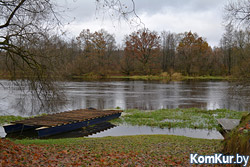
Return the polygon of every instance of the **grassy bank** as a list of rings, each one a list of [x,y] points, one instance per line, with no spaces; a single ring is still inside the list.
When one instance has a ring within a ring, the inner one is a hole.
[[[126,80],[124,79],[135,80],[170,80],[170,78],[168,77],[166,77],[158,75],[135,75],[131,76],[117,75],[97,76],[99,75],[84,75],[82,76],[72,76],[72,79],[84,79],[89,80],[94,79],[92,80],[101,79],[108,79],[112,80],[113,78],[113,80],[118,79],[122,79]]]
[[[170,77],[159,76],[155,75],[135,75],[133,76],[108,76],[109,79],[124,79],[139,80],[170,80]]]
[[[188,109],[165,109],[145,111],[146,110],[138,110],[134,109],[124,110],[122,116],[118,119],[113,120],[112,123],[117,125],[121,124],[125,124],[143,126],[143,125],[147,126],[165,128],[165,127],[172,128],[178,127],[181,128],[186,128],[211,129],[218,128],[218,124],[216,119],[226,118],[233,119],[239,119],[248,112],[242,112],[229,110],[225,109],[209,110],[204,110],[196,108],[190,108]],[[28,117],[14,116],[0,116],[0,125],[11,122],[24,119]]]
[[[12,122],[22,120],[29,118],[32,118],[41,116],[48,115],[44,113],[36,116],[25,117],[19,116],[8,115],[4,116],[0,116],[0,125],[2,125]]]
[[[165,80],[170,81],[170,80],[174,81],[187,80],[230,80],[233,78],[229,76],[184,76],[179,73],[175,73],[171,76],[163,73],[164,74],[158,75],[130,75],[132,76],[124,75],[110,75],[104,76],[92,75],[74,76],[72,76],[72,79],[95,79],[93,80],[100,79],[122,79],[139,80]]]
[[[108,79],[111,80],[149,80],[153,80],[173,81],[192,80],[233,80],[234,78],[230,76],[184,76],[180,74],[175,75],[170,77],[169,75],[165,76],[166,75],[133,75],[129,76],[125,75],[110,75],[104,76],[96,75],[90,74],[92,75],[85,74],[87,75],[77,76],[69,76],[63,79],[70,80],[91,80],[89,81],[96,80]],[[0,75],[0,79],[11,79],[11,76],[7,75]],[[58,76],[58,80],[62,80],[62,78]],[[16,78],[20,78],[22,77],[18,77]]]
[[[71,80],[71,79],[90,80],[110,79],[121,79],[140,80],[164,80],[169,81],[192,80],[230,80],[234,79],[233,76],[218,76],[204,75],[198,76],[200,75],[194,76],[182,75],[181,73],[175,72],[171,74],[167,72],[163,72],[159,74],[153,75],[136,75],[138,74],[132,75],[125,75],[117,73],[112,73],[104,75],[103,75],[96,73],[95,73],[92,72],[81,75],[74,75],[64,76],[64,79]],[[0,79],[11,79],[11,75],[7,72],[1,72],[0,70]],[[16,74],[15,78],[21,78],[22,76],[23,75]],[[59,79],[60,81],[63,77],[61,76],[53,76]]]
[[[184,76],[183,79],[186,80],[232,80],[233,78],[229,76]]]
[[[177,127],[182,128],[192,128],[197,129],[195,128],[204,129],[202,128],[210,129],[219,128],[218,124],[216,119],[225,118],[235,119],[239,119],[248,112],[241,112],[228,110],[224,109],[210,110],[205,110],[194,108],[189,109],[165,109],[148,111],[134,110],[125,110],[120,118],[113,121],[111,123],[120,124],[124,124],[137,125],[141,126],[143,125],[162,128],[166,127],[171,128]]]
[[[22,120],[28,117],[24,117],[18,116],[9,115],[7,116],[0,116],[0,125],[1,125],[15,121]]]
[[[242,118],[239,125],[232,131],[226,137],[223,143],[224,143],[224,147],[223,151],[225,154],[232,153],[230,154],[235,154],[250,155],[250,113],[247,115],[242,117]]]
[[[61,139],[39,140],[16,140],[13,142],[6,140],[0,140],[0,161],[3,166],[38,166],[36,165],[45,166],[49,165],[54,166],[139,166],[189,166],[189,153],[198,153],[204,155],[210,155],[220,151],[221,147],[221,140],[214,140],[196,139],[178,136],[158,135],[153,135],[151,136],[132,136],[116,137],[94,138]]]
[[[116,79],[124,79],[141,80],[171,80],[175,81],[184,80],[230,80],[231,78],[232,77],[224,76],[187,76],[177,75],[172,77],[168,76],[154,75],[138,75],[134,76],[110,76],[107,78]]]

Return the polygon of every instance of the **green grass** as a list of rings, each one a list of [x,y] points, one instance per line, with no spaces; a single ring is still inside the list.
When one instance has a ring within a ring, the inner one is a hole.
[[[227,76],[184,76],[183,79],[186,80],[228,80],[233,79],[231,77]]]
[[[108,76],[108,78],[113,79],[126,79],[143,80],[167,80],[165,79],[170,80],[170,79],[173,80],[228,80],[232,79],[231,77],[227,76],[181,76],[177,79],[173,78],[172,79],[168,76],[154,75],[136,75],[134,76]]]
[[[76,138],[54,139],[31,139],[13,140],[11,140],[17,144],[31,145],[29,144],[42,145],[53,145],[55,144],[61,146],[87,145],[90,148],[94,149],[98,151],[103,149],[103,147],[105,147],[109,149],[115,146],[117,150],[122,151],[133,148],[137,150],[143,150],[146,148],[143,148],[149,144],[153,144],[163,142],[167,142],[171,144],[178,143],[185,143],[187,147],[188,146],[194,145],[205,144],[207,145],[213,143],[220,145],[221,140],[213,139],[215,140],[205,139],[201,139],[191,138],[183,136],[165,135],[138,135],[134,136],[122,136],[95,138]],[[106,143],[106,145],[105,146],[102,144]],[[124,145],[121,147],[119,146]]]
[[[86,75],[82,76],[74,76],[71,78],[76,79],[96,79],[101,78],[106,79],[104,78],[111,79],[123,79],[140,80],[229,80],[233,78],[226,76],[180,76],[178,79],[173,77],[173,78],[168,77],[170,76],[154,75],[133,75],[129,76],[125,75],[114,75],[99,77],[95,75]]]
[[[224,109],[210,110],[203,110],[195,108],[191,108],[189,109],[165,109],[149,111],[133,110],[125,110],[120,118],[112,121],[112,123],[117,124],[125,124],[143,126],[143,125],[148,126],[164,128],[164,127],[173,128],[177,127],[182,128],[214,129],[219,127],[216,119],[225,118],[236,119],[240,119],[244,113],[248,112],[241,112],[228,110]]]
[[[108,76],[108,78],[113,79],[126,79],[141,80],[157,80],[170,79],[169,77],[165,77],[156,75],[135,75],[133,76]]]
[[[241,112],[228,110],[224,109],[210,110],[203,110],[195,108],[191,108],[189,109],[164,109],[148,111],[131,109],[132,110],[125,110],[120,118],[112,121],[111,122],[118,125],[121,124],[125,124],[143,126],[143,125],[148,126],[164,128],[166,127],[171,128],[180,127],[178,128],[210,129],[219,128],[218,124],[216,119],[225,118],[236,119],[240,119],[244,113],[248,112]],[[2,125],[11,122],[24,119],[28,117],[15,116],[9,115],[11,116],[0,116],[0,124]]]
[[[0,125],[1,125],[15,121],[22,120],[26,118],[26,117],[17,116],[9,115],[7,116],[0,116]]]
[[[226,80],[230,79],[230,78],[226,76],[227,77],[223,76],[182,76],[182,80],[196,79],[197,80]],[[150,79],[154,80],[169,79],[169,77],[155,76],[150,75],[148,76],[110,76],[110,78],[119,78],[134,79],[143,79],[147,80]]]
[[[107,78],[114,79],[126,79],[143,80],[163,80],[167,79],[170,80],[170,77],[166,77],[158,75],[138,75],[134,76],[110,76]],[[177,80],[229,80],[230,78],[231,77],[225,76],[180,76],[182,77]],[[175,80],[174,78],[173,80]]]
[[[6,124],[12,122],[22,120],[29,118],[37,117],[46,115],[48,114],[44,113],[36,116],[25,117],[19,116],[8,115],[4,116],[0,116],[0,125]]]

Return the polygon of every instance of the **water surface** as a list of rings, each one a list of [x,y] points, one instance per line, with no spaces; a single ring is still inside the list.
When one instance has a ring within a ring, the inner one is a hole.
[[[97,137],[118,136],[145,135],[173,135],[184,136],[193,138],[212,139],[223,139],[223,136],[216,130],[199,129],[181,128],[160,128],[145,126],[138,126],[124,125],[116,126],[109,123],[107,124],[109,125],[103,125],[99,127],[100,129],[97,128],[96,131],[92,129],[90,130],[91,129],[86,130],[85,128],[80,129],[69,132],[51,136],[50,136],[45,139],[71,138],[83,137],[87,137],[94,138]],[[25,132],[21,135],[17,133],[15,134],[8,134],[6,137],[6,134],[3,129],[0,125],[0,137],[16,138],[20,139],[25,138],[38,138],[37,134],[38,133],[34,131],[30,132],[30,131]]]
[[[62,83],[67,99],[66,105],[58,104],[58,110],[54,112],[60,112],[75,109],[93,107],[99,109],[103,109],[119,107],[122,109],[138,108],[137,109],[149,110],[167,108],[186,108],[195,107],[205,109],[218,109],[223,108],[241,111],[250,109],[250,88],[241,89],[237,87],[232,83],[224,81],[184,81],[172,82],[150,81],[94,81],[90,82],[84,81],[82,82],[68,82]],[[0,96],[0,115],[18,115],[25,116],[34,115],[51,112],[51,111],[42,109],[39,102],[28,93],[21,92],[15,85],[9,86],[11,81],[4,80],[0,80]]]
[[[88,136],[89,137],[100,137],[115,136],[119,136],[138,135],[154,135],[161,134],[170,135],[174,135],[190,137],[194,138],[213,139],[224,139],[223,137],[218,131],[214,130],[199,129],[181,128],[170,128],[172,129],[166,128],[155,128],[147,126],[130,126],[126,125],[128,126],[118,126],[103,132],[102,132]]]

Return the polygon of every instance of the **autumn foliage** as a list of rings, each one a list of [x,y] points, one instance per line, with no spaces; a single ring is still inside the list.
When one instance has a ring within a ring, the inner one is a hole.
[[[155,60],[155,58],[160,57],[160,38],[157,34],[156,32],[152,31],[152,32],[147,29],[140,29],[139,31],[131,33],[131,34],[125,37],[125,49],[124,49],[126,57],[130,57],[139,62],[139,67],[138,71],[140,71],[144,74],[150,74],[155,69],[157,65],[159,66]]]
[[[211,47],[208,44],[202,37],[199,37],[195,32],[194,35],[191,31],[189,32],[184,34],[184,36],[181,40],[177,48],[179,63],[179,69],[183,69],[185,71],[182,71],[188,75],[198,74],[202,74],[203,70],[205,73],[206,69],[207,61],[207,60],[212,53]]]
[[[102,29],[98,31],[92,31],[84,28],[77,38],[70,41],[66,41],[57,36],[48,37],[48,41],[40,41],[38,52],[45,53],[47,57],[51,57],[51,63],[57,68],[51,67],[51,71],[57,71],[57,75],[61,75],[65,78],[71,78],[75,76],[97,76],[101,77],[121,75],[158,75],[165,74],[171,78],[174,73],[176,74],[194,76],[214,76],[233,75],[236,77],[249,78],[250,54],[250,34],[249,30],[236,30],[232,27],[228,26],[225,33],[221,39],[220,46],[212,48],[208,43],[205,38],[200,36],[196,32],[175,33],[163,31],[159,36],[157,32],[145,28],[135,31],[125,36],[122,45],[117,45],[115,39],[114,35]],[[9,70],[3,59],[5,53],[0,51],[0,72],[4,73]]]
[[[180,166],[190,166],[189,157],[191,152],[196,152],[203,155],[215,153],[219,149],[220,141],[212,140],[204,140],[181,137],[162,135],[156,136],[135,136],[111,137],[95,139],[96,138],[90,139],[83,138],[67,140],[60,143],[60,140],[50,141],[56,143],[50,144],[17,144],[6,139],[0,139],[0,166],[6,167],[19,166],[120,166]],[[31,139],[31,143],[37,141]],[[45,140],[39,142],[50,142]]]

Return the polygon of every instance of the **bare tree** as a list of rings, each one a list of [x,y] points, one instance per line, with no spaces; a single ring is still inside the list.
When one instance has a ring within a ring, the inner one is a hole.
[[[162,67],[163,71],[167,71],[169,72],[173,70],[174,70],[175,66],[175,62],[176,52],[177,45],[180,39],[180,35],[173,33],[164,31],[161,33],[162,43]]]
[[[50,29],[54,28],[55,24],[50,23],[59,23],[54,9],[55,5],[48,0],[37,1],[27,0],[0,0],[0,8],[1,12],[0,17],[0,47],[1,51],[5,52],[8,60],[16,64],[17,68],[21,69],[26,65],[31,69],[38,70],[39,69],[43,69],[42,66],[35,56],[37,56],[31,51],[38,47],[37,42],[40,42],[42,40],[46,40],[48,36],[47,35]],[[22,60],[21,64],[17,60],[18,57]]]
[[[250,76],[250,31],[248,30],[242,31],[244,30],[234,31],[234,36],[235,46],[233,51],[234,61],[235,61],[234,74],[235,76],[242,80],[248,80],[249,82]]]
[[[229,34],[226,32],[223,37],[222,41],[225,41],[225,34],[229,38],[235,38],[234,41],[235,42],[234,57],[237,57],[237,62],[236,60],[237,65],[236,70],[236,75],[235,75],[243,85],[248,85],[249,87],[249,77],[249,64],[250,66],[249,60],[249,56],[250,44],[249,38],[250,16],[250,0],[238,0],[235,2],[231,1],[225,8],[226,13],[225,14],[225,18],[224,18],[227,23],[226,27],[226,31],[228,31],[228,25],[230,25],[235,28],[240,29],[239,32],[235,31],[233,35],[232,33]],[[245,27],[246,31],[242,31]],[[231,55],[232,50],[229,50]]]
[[[122,53],[120,53],[122,56],[122,58],[120,62],[120,70],[123,74],[127,75],[131,75],[133,71],[134,72],[135,71],[135,67],[134,52],[130,53],[131,52],[127,52],[121,51],[123,52],[119,51]],[[132,53],[132,57],[131,55]]]
[[[226,12],[225,16],[225,20],[229,22],[227,23],[231,23],[240,26],[244,26],[249,27],[250,25],[250,0],[238,0],[235,2],[231,1],[225,8]]]
[[[228,75],[231,75],[232,65],[232,56],[233,48],[235,44],[234,39],[234,29],[232,24],[231,23],[229,24],[225,27],[226,32],[224,33],[222,38],[220,42],[221,48],[223,49],[224,53],[225,60],[225,64],[228,70]]]
[[[42,105],[47,106],[53,106],[51,99],[61,99],[61,95],[55,85],[53,78],[55,70],[51,68],[50,60],[48,56],[43,53],[43,43],[48,42],[49,33],[60,24],[55,8],[57,7],[49,0],[41,0],[37,1],[29,0],[0,0],[0,48],[2,60],[4,60],[8,72],[13,80],[19,79],[15,84],[21,84],[25,83],[26,87],[38,98],[43,102]],[[21,85],[20,88],[24,88]]]
[[[89,62],[88,66],[86,63],[86,67],[89,69],[93,69],[92,70],[87,72],[94,72],[102,76],[102,75],[106,75],[107,71],[110,69],[112,60],[112,55],[113,55],[116,48],[116,42],[114,36],[103,29],[96,31],[92,34],[89,29],[85,30],[85,29],[78,35],[77,40],[82,49],[83,53],[83,61],[87,61]]]
[[[13,80],[20,79],[17,83],[25,83],[30,91],[31,90],[34,95],[42,101],[44,106],[51,106],[55,99],[61,100],[62,95],[60,92],[60,88],[54,81],[58,79],[54,76],[59,76],[50,55],[45,54],[44,50],[46,49],[45,45],[49,40],[50,36],[60,30],[60,15],[57,11],[58,9],[54,1],[48,0],[41,0],[37,1],[31,0],[0,0],[0,54],[1,58],[0,59],[6,67],[7,70]],[[132,14],[138,18],[135,12],[135,5],[133,0],[131,0],[132,4],[132,8],[127,8],[118,0],[94,0],[97,4],[97,9],[103,8],[104,10],[113,11],[117,13],[120,13],[119,18],[130,19]]]

